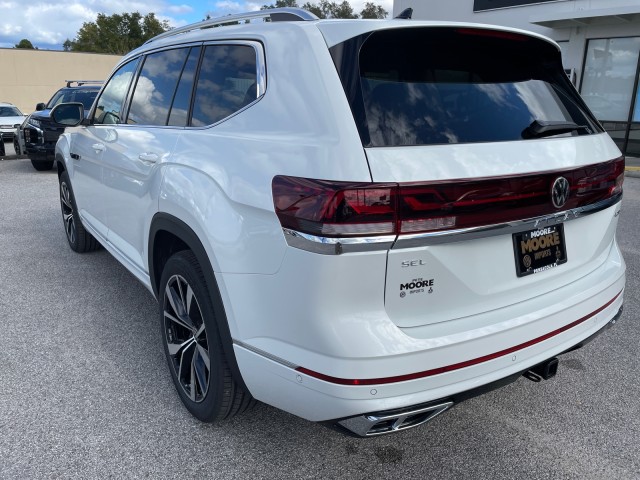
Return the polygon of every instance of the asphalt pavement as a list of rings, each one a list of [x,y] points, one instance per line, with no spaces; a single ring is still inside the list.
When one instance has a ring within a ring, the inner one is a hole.
[[[627,177],[618,237],[628,267],[624,314],[618,323],[587,347],[562,357],[557,377],[537,384],[523,378],[504,388],[462,403],[424,426],[398,434],[368,439],[353,439],[262,404],[240,417],[214,425],[201,424],[187,413],[174,390],[160,342],[157,304],[148,291],[104,250],[83,255],[74,254],[67,245],[60,216],[55,172],[35,172],[28,160],[0,160],[0,407],[0,479],[96,478],[232,478],[465,479],[640,479],[640,368],[638,319],[640,311],[640,244],[637,239],[640,222],[640,178]]]

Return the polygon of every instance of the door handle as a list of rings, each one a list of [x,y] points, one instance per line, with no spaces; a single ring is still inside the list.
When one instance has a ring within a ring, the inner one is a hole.
[[[159,158],[157,154],[153,153],[140,153],[138,157],[141,161],[149,163],[155,163],[157,162]]]
[[[106,150],[106,148],[104,144],[98,143],[96,143],[92,145],[92,147],[94,150],[102,152]]]
[[[72,159],[79,160],[80,160],[81,156],[79,154],[71,153],[70,152],[70,156]]]

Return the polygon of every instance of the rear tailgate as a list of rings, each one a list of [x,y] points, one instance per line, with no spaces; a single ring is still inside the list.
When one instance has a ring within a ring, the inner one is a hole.
[[[415,25],[408,23],[398,28],[367,32],[330,48],[366,152],[373,180],[378,185],[397,185],[392,202],[381,196],[388,206],[396,202],[395,233],[399,236],[388,254],[385,306],[389,316],[398,327],[415,327],[477,315],[540,296],[584,277],[604,263],[614,242],[625,161],[611,139],[604,132],[564,74],[557,44],[522,32],[467,25]]]
[[[514,189],[531,177],[537,178],[543,186],[541,203],[548,206],[544,215],[517,214],[517,206],[503,210],[509,220],[496,223],[489,221],[478,227],[449,229],[413,234],[401,234],[388,255],[385,303],[387,314],[400,327],[412,327],[465,317],[493,310],[538,296],[566,285],[589,274],[605,261],[614,240],[619,206],[618,197],[607,196],[609,188],[615,181],[604,182],[595,201],[558,209],[553,206],[552,187],[556,178],[571,177],[570,172],[612,171],[616,178],[622,161],[592,165],[599,158],[615,158],[619,153],[609,137],[604,134],[572,139],[559,139],[503,143],[499,153],[490,144],[425,147],[366,149],[374,180],[415,184],[416,177],[423,180],[417,184],[435,189],[462,182],[441,179],[468,179],[474,187],[464,197],[480,196],[487,180],[492,187],[501,183]],[[497,208],[495,203],[487,203],[473,214],[474,219],[481,218]],[[525,265],[518,265],[528,253],[532,261],[528,272]],[[578,187],[572,191],[573,200],[580,201]],[[456,199],[447,198],[449,212]],[[534,232],[533,236],[521,237],[522,232]],[[536,271],[536,261],[543,265]],[[464,221],[458,214],[456,222]],[[559,250],[562,259],[555,258]],[[562,151],[562,156],[552,153]]]

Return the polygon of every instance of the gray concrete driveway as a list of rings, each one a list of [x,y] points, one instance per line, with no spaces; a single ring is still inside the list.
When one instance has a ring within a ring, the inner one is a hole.
[[[505,388],[463,403],[426,426],[395,435],[363,440],[350,438],[264,405],[234,420],[215,425],[200,424],[186,412],[174,390],[160,343],[156,303],[150,294],[105,251],[79,256],[67,247],[60,216],[55,173],[37,173],[27,160],[0,160],[0,479],[69,478],[271,478],[568,479],[640,479],[640,367],[638,318],[640,311],[640,241],[640,178],[627,178],[619,238],[628,266],[625,313],[617,325],[584,349],[564,356],[555,379],[537,384],[523,378]]]

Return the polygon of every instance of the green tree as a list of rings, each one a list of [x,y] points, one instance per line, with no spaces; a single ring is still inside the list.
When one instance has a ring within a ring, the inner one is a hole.
[[[38,49],[27,39],[23,39],[17,44],[15,44],[14,48],[19,49]]]
[[[321,0],[317,3],[307,2],[301,7],[321,18],[339,18],[344,19],[367,18],[385,18],[388,13],[382,6],[376,4],[368,1],[359,16],[353,9],[349,2],[345,0],[340,3],[333,1],[325,0]],[[297,0],[277,0],[274,4],[264,5],[260,8],[263,10],[275,8],[292,7],[299,7]]]
[[[306,3],[301,7],[313,13],[320,18],[329,18],[352,19],[358,18],[358,14],[354,12],[354,11],[350,4],[346,0],[339,4],[336,2],[330,2],[327,0],[321,0],[319,4],[313,4],[309,2]]]
[[[296,0],[278,0],[274,3],[276,4],[266,5],[261,6],[261,10],[276,8],[294,7],[297,8],[298,6]]]
[[[364,7],[360,13],[360,18],[365,19],[385,19],[388,13],[381,5],[377,5],[372,2],[366,2]]]
[[[167,21],[159,21],[153,12],[143,16],[139,12],[115,14],[109,16],[99,13],[95,22],[85,22],[78,32],[74,41],[66,40],[62,47],[68,51],[103,53],[122,55],[139,46],[151,38],[168,30],[169,26]]]

